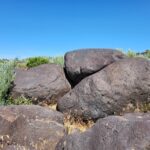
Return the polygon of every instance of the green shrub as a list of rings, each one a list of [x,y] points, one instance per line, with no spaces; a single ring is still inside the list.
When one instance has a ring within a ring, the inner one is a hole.
[[[24,69],[25,68],[26,70],[27,66],[26,63],[27,65],[27,60],[26,59],[22,59],[20,60],[19,58],[15,58],[14,60],[15,66],[16,68],[20,68]]]
[[[58,56],[56,57],[49,57],[49,62],[51,63],[58,64],[62,66],[64,65],[64,57],[62,56]]]
[[[150,50],[147,50],[145,54],[143,55],[146,57],[150,59]]]
[[[49,57],[44,57],[40,56],[42,57],[38,56],[40,57],[33,57],[25,59],[20,59],[16,58],[14,61],[15,63],[15,67],[18,68],[22,68],[24,69],[34,67],[42,64],[46,64],[51,63],[58,64],[62,66],[64,65],[64,58],[63,56]]]
[[[0,105],[4,105],[7,97],[8,95],[7,96],[10,86],[11,88],[11,84],[14,79],[14,62],[10,61],[8,62],[0,63]]]
[[[8,59],[0,59],[0,63],[5,63],[9,61]]]
[[[49,59],[46,57],[31,57],[33,58],[28,58],[27,61],[27,67],[29,68],[37,66],[42,64],[46,64],[49,63]]]
[[[21,96],[19,97],[15,99],[14,99],[11,97],[10,96],[6,102],[7,105],[31,105],[32,103],[32,101],[31,100],[24,97],[25,96]]]
[[[133,58],[131,57],[136,57],[136,53],[134,51],[130,50],[128,50],[127,55],[127,56]]]
[[[23,62],[17,62],[15,65],[16,68],[20,68],[25,69],[27,68],[27,64]]]

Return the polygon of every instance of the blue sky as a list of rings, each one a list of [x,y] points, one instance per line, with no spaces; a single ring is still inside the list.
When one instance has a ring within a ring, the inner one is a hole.
[[[80,48],[121,48],[126,49],[130,48],[138,51],[142,51],[150,48],[150,0],[0,0],[0,57],[5,57],[10,58],[17,57],[22,58],[32,56],[50,56],[63,55],[67,51]]]

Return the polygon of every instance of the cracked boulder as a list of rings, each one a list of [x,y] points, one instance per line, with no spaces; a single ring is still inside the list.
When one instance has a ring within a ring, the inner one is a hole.
[[[27,70],[19,69],[16,70],[16,74],[14,82],[14,86],[11,92],[11,96],[14,98],[19,98],[17,97],[23,96],[32,100],[35,104],[39,103],[40,104],[45,103],[47,104],[56,103],[58,99],[68,92],[70,89],[71,88],[69,83],[66,78],[62,67],[58,65],[54,64],[45,64]]]
[[[98,120],[94,126],[83,133],[77,132],[67,136],[64,136],[56,146],[56,150],[149,150],[150,148],[150,113],[138,113],[134,114],[127,114],[124,116],[111,116],[101,119]]]
[[[94,73],[99,71],[110,64],[121,59],[126,58],[126,56],[121,52],[114,49],[79,49],[79,50],[68,52],[65,55],[65,70],[68,78],[73,85],[73,86],[75,85],[84,78]]]
[[[133,58],[131,59],[123,59],[112,64],[111,64],[102,70],[84,79],[69,92],[58,101],[58,110],[65,113],[70,113],[75,116],[80,117],[84,119],[90,119],[97,120],[98,118],[102,118],[109,115],[116,114],[120,114],[126,107],[130,106],[134,108],[150,103],[150,61],[143,58]]]
[[[65,129],[63,125],[63,116],[64,115],[59,112],[42,107],[33,105],[29,106],[19,105],[21,106],[4,106],[6,107],[1,106],[0,109],[0,127],[1,125],[0,134],[0,149],[7,150],[11,149],[12,150],[17,150],[15,149],[21,150],[25,149],[30,150],[50,150],[48,149],[54,150],[59,140],[63,137],[65,133]]]

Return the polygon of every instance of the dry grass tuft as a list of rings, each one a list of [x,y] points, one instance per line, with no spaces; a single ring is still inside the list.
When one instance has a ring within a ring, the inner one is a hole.
[[[77,130],[81,132],[87,131],[86,130],[94,125],[94,122],[92,120],[84,121],[80,118],[75,118],[70,115],[65,115],[64,122],[64,124],[68,134],[70,134]]]
[[[49,108],[55,110],[56,110],[57,106],[56,102],[55,104],[52,104],[48,105]]]
[[[86,121],[83,121],[83,119],[78,117],[74,117],[74,116],[68,114],[64,114],[65,118],[64,116],[64,125],[68,134],[74,133],[73,132],[78,130],[78,131],[82,132],[86,131],[86,130],[94,125],[94,121],[90,120]],[[124,109],[123,107],[122,113],[115,113],[115,115],[123,115],[124,113],[135,112],[149,112],[150,110],[150,104],[149,102],[147,103],[141,103],[143,104],[138,103],[132,104],[134,103],[129,103]],[[48,106],[50,108],[54,110],[56,110],[57,106],[57,104],[52,104]]]
[[[92,120],[84,121],[82,119],[78,117],[74,117],[68,114],[64,114],[65,118],[64,116],[64,125],[68,134],[70,134],[77,130],[81,132],[83,132],[87,130],[89,128],[93,126],[94,122]],[[57,104],[52,104],[48,105],[48,108],[55,110],[57,110],[56,107],[57,109]]]
[[[145,113],[150,112],[150,102],[145,102],[141,103],[137,101],[138,102],[132,103],[132,102],[128,104],[127,105],[127,106],[123,108],[121,113],[117,114],[119,113],[115,113],[115,115],[122,115],[126,113],[142,112]]]

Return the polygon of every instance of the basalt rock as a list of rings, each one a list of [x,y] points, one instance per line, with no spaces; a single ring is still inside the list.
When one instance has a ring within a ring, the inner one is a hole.
[[[69,91],[71,87],[69,83],[65,77],[65,75],[62,67],[58,65],[54,64],[45,64],[27,70],[19,69],[16,70],[16,74],[14,82],[14,86],[11,92],[11,96],[14,98],[16,98],[22,96],[26,97],[27,98],[32,99],[33,103],[37,104],[48,103],[46,104],[56,103],[58,99],[68,92]]]
[[[75,85],[84,78],[94,73],[99,71],[110,64],[126,57],[123,53],[114,49],[80,49],[78,50],[69,52],[65,54],[65,70],[68,78],[74,87],[74,85]]]
[[[95,120],[105,117],[109,115],[121,113],[127,106],[131,104],[135,107],[141,104],[150,103],[150,61],[143,58],[133,58],[131,59],[124,59],[111,64],[102,70],[84,79],[69,92],[58,101],[58,108],[61,112],[70,113],[75,116],[80,117],[84,119],[91,119]]]
[[[52,110],[39,106],[25,106],[22,105],[18,106],[8,106],[0,107],[0,123],[1,127],[0,132],[0,149],[5,150],[13,149],[16,150],[16,149],[21,150],[25,149],[26,150],[50,150],[48,149],[54,150],[59,140],[64,136],[65,132],[65,130],[63,126],[63,116],[64,115],[59,112]]]
[[[136,114],[132,113],[134,114],[128,114],[124,116],[110,116],[103,119],[99,119],[95,125],[91,128],[86,131],[87,132],[81,133],[77,132],[67,136],[64,136],[64,138],[60,140],[56,147],[56,150],[149,150],[150,148],[150,113],[145,114],[143,113]]]

